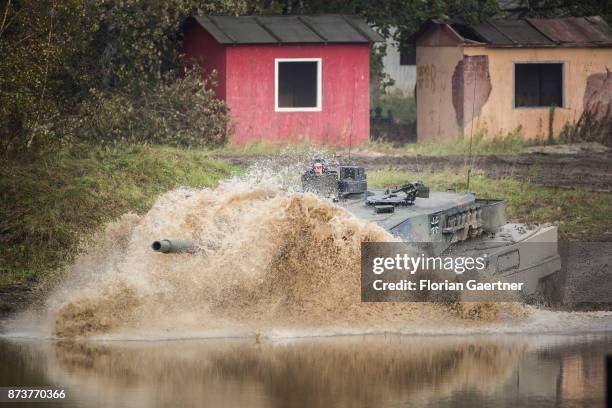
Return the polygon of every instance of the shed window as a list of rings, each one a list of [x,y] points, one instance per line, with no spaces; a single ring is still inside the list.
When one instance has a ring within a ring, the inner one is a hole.
[[[515,66],[515,107],[563,107],[563,63],[517,63]]]
[[[276,111],[321,111],[321,59],[276,59],[276,90],[275,88]]]

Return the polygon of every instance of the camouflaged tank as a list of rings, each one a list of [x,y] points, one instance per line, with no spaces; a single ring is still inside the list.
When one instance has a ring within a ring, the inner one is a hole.
[[[325,160],[317,159],[310,170],[302,175],[302,191],[313,193],[327,198],[359,218],[376,223],[407,244],[413,244],[431,256],[437,256],[449,252],[471,255],[478,255],[486,251],[488,259],[486,272],[497,279],[512,282],[523,282],[523,295],[531,295],[537,292],[543,279],[560,270],[561,263],[557,247],[557,228],[549,224],[539,225],[520,223],[506,223],[506,202],[502,199],[480,199],[470,192],[431,191],[420,181],[406,183],[394,189],[368,189],[365,169],[357,166],[339,166],[337,171],[331,170]],[[197,251],[198,242],[165,239],[153,242],[153,250],[165,253]]]

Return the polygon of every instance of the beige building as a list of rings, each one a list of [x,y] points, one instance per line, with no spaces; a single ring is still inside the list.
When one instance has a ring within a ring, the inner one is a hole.
[[[566,123],[575,124],[586,109],[597,117],[612,117],[612,29],[599,17],[571,18],[555,19],[490,20],[474,26],[447,23],[431,20],[424,25],[415,37],[417,49],[417,132],[419,141],[446,140],[481,132],[488,137],[504,135],[519,130],[525,138],[557,136]]]

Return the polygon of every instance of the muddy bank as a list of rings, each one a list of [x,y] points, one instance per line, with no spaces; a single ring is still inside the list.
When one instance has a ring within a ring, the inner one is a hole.
[[[580,152],[558,153],[536,152],[508,155],[472,156],[473,168],[482,171],[488,177],[495,179],[509,178],[528,181],[541,186],[568,189],[579,188],[591,191],[606,192],[612,191],[612,151],[598,152]],[[332,155],[334,161],[364,166],[369,169],[390,168],[414,172],[460,171],[469,164],[469,160],[465,155],[447,156],[424,156],[389,154],[367,151],[351,152],[350,160],[347,152],[338,152]],[[289,163],[295,160],[288,156],[224,155],[219,157],[245,168],[263,158],[273,158],[280,160],[285,160]]]

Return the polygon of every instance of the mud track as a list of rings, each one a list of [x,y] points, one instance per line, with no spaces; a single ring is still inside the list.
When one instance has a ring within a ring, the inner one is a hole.
[[[568,189],[580,188],[591,191],[612,192],[612,151],[591,153],[555,154],[529,153],[507,155],[494,155],[472,156],[472,167],[481,171],[490,178],[499,179],[509,178],[528,181],[541,186]],[[465,156],[424,156],[389,154],[364,151],[351,154],[349,162],[348,152],[335,153],[333,161],[340,163],[349,163],[363,166],[370,170],[384,168],[389,168],[413,172],[437,172],[447,170],[462,173],[471,160]],[[270,159],[275,156],[237,155],[223,155],[218,157],[241,166],[246,167],[264,158]],[[291,156],[279,155],[278,160],[294,161]]]

